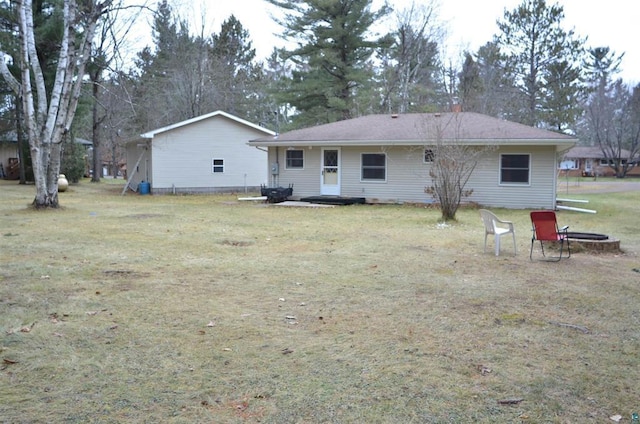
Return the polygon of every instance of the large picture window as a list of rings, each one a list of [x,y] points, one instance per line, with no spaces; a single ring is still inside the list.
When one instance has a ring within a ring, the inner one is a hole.
[[[529,184],[530,178],[530,154],[502,154],[500,158],[500,184]]]
[[[224,160],[222,159],[214,159],[216,158],[212,159],[212,173],[223,173],[224,171]]]
[[[304,150],[287,150],[286,153],[286,161],[285,161],[287,169],[302,169],[304,166]]]
[[[560,163],[559,168],[561,170],[574,170],[579,169],[579,167],[578,160],[572,159],[565,159]]]
[[[371,153],[362,154],[362,162],[361,179],[364,181],[386,181],[386,155],[378,153],[373,154]]]

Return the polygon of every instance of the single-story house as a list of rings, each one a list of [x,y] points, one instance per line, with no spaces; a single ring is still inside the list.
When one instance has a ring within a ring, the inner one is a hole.
[[[272,131],[222,111],[216,111],[142,134],[139,138],[131,139],[126,145],[126,156],[128,181],[127,186],[135,191],[142,182],[150,184],[150,191],[155,194],[176,193],[200,193],[256,191],[268,180],[267,150],[250,146],[246,143],[253,138],[276,135]]]
[[[20,178],[20,160],[18,144],[16,133],[15,131],[11,131],[0,138],[0,178],[12,180],[16,180]],[[81,138],[75,138],[76,143],[80,144],[86,147],[90,147],[93,143]],[[25,140],[26,144],[29,141]]]
[[[554,209],[556,205],[557,164],[563,153],[577,143],[574,137],[470,112],[447,113],[371,115],[250,140],[249,145],[267,148],[270,167],[270,185],[285,187],[293,184],[293,199],[320,195],[362,197],[369,203],[433,202],[433,197],[425,192],[425,187],[432,185],[430,171],[434,158],[433,146],[450,145],[470,146],[486,150],[473,172],[465,188],[474,190],[466,200],[490,207]]]
[[[605,155],[600,147],[576,146],[566,152],[561,162],[559,167],[562,172],[567,173],[571,176],[582,176],[586,177],[607,176],[615,176],[614,170],[608,165],[609,160],[605,158]],[[626,175],[640,176],[640,169],[635,162]],[[621,148],[620,156],[620,160],[624,162],[630,160],[630,151]]]

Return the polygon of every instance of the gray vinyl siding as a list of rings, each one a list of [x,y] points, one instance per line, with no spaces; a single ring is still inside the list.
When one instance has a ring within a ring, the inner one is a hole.
[[[189,192],[201,192],[235,190],[242,190],[246,187],[253,189],[267,182],[267,152],[245,144],[251,139],[264,134],[224,117],[218,116],[154,135],[152,154],[153,169],[151,180],[152,189],[156,193],[174,190]],[[224,163],[224,173],[212,173],[212,159],[222,159]]]
[[[473,190],[471,197],[464,200],[475,202],[481,205],[490,207],[551,209],[555,207],[556,185],[556,155],[554,146],[521,146],[517,147],[502,147],[488,153],[475,169],[466,187]],[[341,176],[341,196],[366,197],[368,203],[398,203],[409,202],[416,203],[430,203],[434,201],[431,195],[425,193],[425,187],[431,185],[430,165],[423,160],[424,148],[415,146],[401,146],[397,147],[342,147],[340,168]],[[293,198],[320,195],[320,177],[321,147],[304,148],[304,169],[285,170],[285,147],[269,147],[269,163],[276,162],[276,150],[280,168],[279,176],[270,179],[271,186],[283,186],[294,185]],[[501,185],[499,180],[500,176],[500,157],[502,153],[530,154],[530,183],[526,185]],[[361,181],[361,157],[362,153],[384,153],[386,157],[386,181]]]
[[[293,197],[298,198],[308,196],[314,196],[320,194],[320,184],[321,148],[315,147],[310,149],[306,147],[302,148],[304,152],[304,163],[302,169],[286,169],[286,147],[274,148],[276,147],[269,147],[269,165],[279,162],[279,174],[275,176],[270,174],[269,185],[273,187],[286,187],[293,183]]]
[[[523,147],[503,147],[489,155],[484,162],[479,163],[467,187],[474,190],[469,200],[489,207],[501,207],[515,209],[525,208],[530,209],[551,209],[555,208],[556,188],[556,152],[553,146],[527,146]],[[513,154],[530,154],[530,183],[526,185],[512,184],[500,184],[500,157],[502,153]]]
[[[396,203],[403,202],[429,202],[429,195],[423,192],[428,179],[428,165],[424,163],[422,157],[423,148],[419,147],[405,146],[407,147],[382,148],[378,147],[364,148],[343,148],[342,185],[342,195],[349,196],[365,197],[370,202]],[[382,153],[386,155],[386,181],[363,181],[361,177],[362,153],[378,154]]]
[[[141,140],[129,143],[128,142],[126,149],[127,175],[127,179],[130,180],[129,187],[137,191],[138,184],[143,181],[150,182],[151,174],[151,155],[149,150],[146,150],[140,145],[145,144],[146,140]],[[140,158],[137,168],[136,164]]]

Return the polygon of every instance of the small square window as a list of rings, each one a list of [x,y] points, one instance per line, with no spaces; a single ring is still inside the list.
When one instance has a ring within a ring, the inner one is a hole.
[[[304,150],[286,150],[286,169],[302,169],[304,166]]]
[[[433,162],[435,157],[435,153],[434,150],[430,149],[425,149],[424,152],[424,162],[427,163],[431,163]]]
[[[224,160],[222,159],[213,159],[212,162],[212,173],[223,173],[224,171]]]

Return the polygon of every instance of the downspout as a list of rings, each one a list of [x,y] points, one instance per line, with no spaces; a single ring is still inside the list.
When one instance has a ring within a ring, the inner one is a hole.
[[[266,149],[264,149],[259,146],[253,146],[258,150],[267,153],[267,161],[268,163],[269,156],[269,152],[268,148]],[[245,193],[247,192],[246,177],[246,173],[245,176]]]
[[[275,157],[276,155],[275,161],[278,171],[279,169],[279,146],[275,146]],[[278,181],[279,173],[277,174],[272,174],[272,187],[278,187]]]
[[[553,180],[553,188],[552,195],[553,193],[552,202],[552,206],[551,210],[557,210],[556,205],[557,207],[557,189],[559,169],[559,153],[556,146],[555,151],[555,155],[553,174],[554,175]]]

